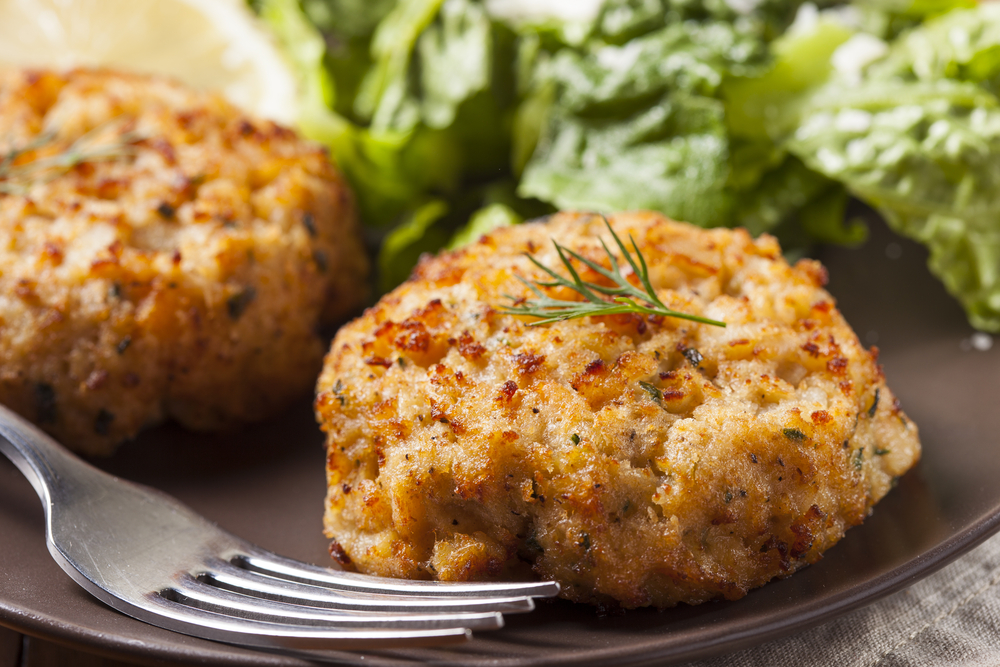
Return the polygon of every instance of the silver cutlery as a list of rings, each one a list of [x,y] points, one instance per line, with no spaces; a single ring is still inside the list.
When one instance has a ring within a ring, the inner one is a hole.
[[[553,582],[499,583],[452,583],[411,581],[369,576],[314,566],[275,555],[228,533],[162,492],[116,478],[81,460],[26,420],[0,405],[0,449],[30,481],[44,504],[47,546],[55,561],[84,589],[114,609],[155,626],[206,639],[272,650],[307,651],[338,649],[365,649],[455,643],[470,639],[472,630],[496,629],[503,626],[502,614],[532,611],[535,598],[557,595],[560,586]]]

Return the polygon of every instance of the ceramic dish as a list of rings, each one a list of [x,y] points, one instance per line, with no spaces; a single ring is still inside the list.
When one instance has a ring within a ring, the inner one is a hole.
[[[783,581],[774,582],[736,602],[602,616],[589,607],[562,602],[543,603],[530,615],[508,617],[506,629],[481,635],[460,648],[338,654],[327,656],[345,664],[400,665],[428,662],[457,665],[664,664],[731,651],[798,631],[881,597],[932,572],[987,538],[1000,524],[1000,417],[995,397],[1000,395],[1000,345],[987,350],[990,337],[974,337],[958,306],[924,268],[926,254],[919,246],[894,238],[877,222],[871,240],[860,250],[829,250],[821,256],[831,272],[830,289],[865,344],[879,345],[888,380],[908,414],[920,425],[924,458],[877,507],[865,524],[852,530],[821,562]],[[314,424],[306,401],[282,418],[240,434],[213,437],[188,433],[173,427],[160,428],[125,446],[114,458],[97,464],[118,475],[163,489],[235,533],[276,552],[327,565],[326,543],[320,532],[324,487],[322,438]],[[62,573],[45,551],[41,506],[31,487],[5,459],[0,464],[0,625],[120,660],[151,664],[198,662],[205,665],[307,665],[305,660],[249,651],[182,636],[129,619],[94,600]]]

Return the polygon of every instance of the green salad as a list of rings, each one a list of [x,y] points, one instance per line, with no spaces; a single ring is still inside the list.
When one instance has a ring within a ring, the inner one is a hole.
[[[849,3],[784,0],[256,0],[255,7],[277,35],[301,80],[300,129],[327,146],[355,189],[362,218],[380,244],[378,263],[382,291],[404,280],[422,253],[471,242],[487,231],[564,208],[602,211],[647,208],[703,226],[740,226],[777,235],[788,248],[804,249],[815,243],[859,244],[867,237],[864,222],[845,219],[845,203],[853,196],[878,210],[894,230],[928,246],[931,269],[962,304],[975,328],[1000,332],[1000,3],[978,5],[970,0],[855,0]]]

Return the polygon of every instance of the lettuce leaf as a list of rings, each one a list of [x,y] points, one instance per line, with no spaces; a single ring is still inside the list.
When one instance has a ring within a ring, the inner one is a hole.
[[[301,0],[302,9],[310,21],[323,32],[336,35],[340,39],[351,37],[368,37],[396,4],[397,0]]]
[[[386,292],[405,280],[423,253],[436,251],[445,245],[449,239],[450,232],[438,224],[448,213],[448,204],[441,199],[433,199],[416,208],[383,240],[377,260],[379,291]]]
[[[729,218],[732,202],[725,188],[727,145],[721,101],[693,96],[671,96],[625,120],[615,121],[575,117],[569,114],[558,116],[524,172],[518,194],[550,202],[561,208],[609,211],[643,208],[662,211],[676,218],[704,225],[716,224]]]
[[[268,22],[298,74],[301,89],[298,126],[306,136],[327,146],[336,162],[353,186],[363,219],[370,224],[383,224],[397,216],[413,202],[419,199],[426,184],[426,177],[413,178],[408,162],[419,162],[422,155],[430,159],[437,173],[454,172],[449,156],[416,139],[414,132],[371,132],[334,111],[336,89],[324,66],[325,44],[322,36],[303,13],[296,0],[263,0],[260,15]]]
[[[726,120],[728,129],[733,136],[762,143],[774,150],[779,147],[776,141],[798,122],[797,105],[804,92],[823,84],[832,73],[831,55],[853,35],[854,31],[836,19],[818,17],[816,23],[807,30],[790,32],[771,43],[772,65],[763,75],[731,77],[724,82],[721,91],[726,104]]]
[[[664,0],[610,0],[597,19],[591,41],[580,47],[562,47],[553,54],[537,56],[532,86],[524,104],[524,124],[515,135],[515,168],[519,168],[528,145],[535,148],[525,166],[518,192],[562,207],[603,211],[648,208],[704,226],[746,225],[758,232],[773,230],[801,205],[835,186],[830,180],[813,173],[799,160],[790,160],[764,127],[764,109],[753,108],[762,89],[772,94],[776,82],[784,83],[791,97],[806,85],[773,65],[768,40],[790,22],[798,2],[764,2],[742,17],[726,2],[693,3]],[[843,30],[821,47],[828,53],[845,38]],[[793,72],[813,82],[816,72]]]
[[[442,0],[401,0],[376,28],[370,44],[373,66],[365,76],[355,100],[355,113],[377,131],[391,129],[404,132],[414,130],[420,121],[420,103],[410,89],[411,81],[410,71],[417,41],[423,32],[435,18],[442,4]]]
[[[447,245],[446,249],[457,249],[478,241],[480,237],[498,228],[520,224],[524,219],[510,207],[500,203],[494,203],[480,209],[472,216],[467,224],[455,233]]]
[[[389,231],[378,257],[383,290],[405,278],[421,253],[468,242],[489,229],[561,207],[604,211],[647,208],[706,226],[744,225],[754,233],[771,232],[797,247],[817,241],[851,244],[864,240],[864,225],[843,220],[846,198],[853,194],[878,208],[894,228],[929,245],[932,268],[962,302],[976,327],[1000,331],[1000,72],[1000,5],[974,5],[971,0],[856,0],[829,13],[816,10],[835,1],[810,3],[789,31],[802,0],[606,0],[591,18],[534,25],[509,23],[489,14],[484,0],[253,0],[275,31],[299,76],[302,89],[300,128],[325,144],[353,186],[365,224]],[[866,67],[848,48],[859,38],[888,53]]]
[[[896,41],[885,59],[872,65],[868,75],[869,80],[884,80],[895,78],[912,81],[930,81],[949,80],[975,83],[996,95],[1000,90],[1000,22],[996,7],[984,4],[983,8],[952,12],[926,23],[919,29],[911,31]]]
[[[894,39],[900,35],[918,26],[927,19],[942,15],[954,9],[962,9],[975,7],[978,0],[853,0],[851,6],[859,13],[864,30],[868,33],[887,40]]]
[[[800,160],[789,154],[780,139],[798,123],[798,105],[804,94],[827,81],[833,70],[830,60],[836,49],[854,34],[838,17],[817,14],[815,22],[805,28],[797,26],[771,43],[772,65],[763,75],[730,77],[722,85],[727,127],[731,140],[729,189],[740,193],[739,223],[755,235],[765,232],[777,234],[787,252],[801,254],[815,242],[857,245],[867,239],[867,227],[860,221],[845,222],[844,213],[848,196],[844,186],[809,168]]]
[[[1000,6],[983,5],[973,10],[956,10],[925,23],[894,42],[887,56],[868,67],[859,85],[836,79],[811,95],[802,108],[802,122],[786,144],[806,165],[844,184],[852,194],[874,206],[896,231],[926,244],[930,251],[929,266],[964,307],[974,327],[1000,332],[1000,165],[1000,101],[994,92],[1000,68]]]
[[[421,61],[422,118],[429,127],[443,128],[453,124],[460,104],[478,93],[489,90],[491,81],[493,32],[490,20],[482,6],[466,0],[448,0],[441,8],[439,21],[429,26],[418,40],[418,50]]]
[[[546,90],[551,103],[531,159],[526,164],[518,192],[522,196],[539,198],[560,207],[609,211],[633,208],[657,209],[678,218],[708,225],[727,218],[732,204],[725,193],[727,141],[722,102],[712,97],[723,79],[727,54],[754,50],[755,42],[745,40],[730,25],[719,22],[703,25],[673,24],[633,39],[623,46],[601,43],[582,49],[563,48],[544,64],[536,89]]]
[[[341,44],[330,47],[296,0],[263,0],[260,10],[284,48],[298,74],[302,90],[299,126],[305,135],[326,145],[353,187],[363,222],[372,227],[389,227],[410,219],[430,199],[462,196],[463,185],[507,168],[510,134],[496,129],[508,125],[514,93],[494,94],[496,85],[512,87],[513,37],[508,31],[492,24],[479,5],[471,0],[401,0],[386,13],[384,2],[373,8],[367,20],[346,25],[356,33],[376,22],[373,34],[347,34]],[[327,8],[333,11],[348,2],[343,0]]]

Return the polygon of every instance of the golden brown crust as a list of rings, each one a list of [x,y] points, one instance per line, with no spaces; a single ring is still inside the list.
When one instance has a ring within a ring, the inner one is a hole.
[[[20,156],[14,165],[23,166],[59,152],[96,127],[96,142],[108,145],[127,132],[142,137],[116,157],[0,182],[0,392],[0,401],[39,423],[70,446],[88,453],[104,453],[148,424],[172,417],[193,428],[215,428],[262,418],[308,390],[320,366],[323,345],[316,328],[348,315],[362,303],[367,266],[350,192],[321,149],[276,124],[248,117],[216,95],[197,93],[160,78],[81,69],[73,72],[0,71],[0,155],[50,132],[55,135],[40,148]]]
[[[542,277],[522,253],[529,252],[549,267],[560,267],[549,238],[607,265],[597,237],[612,242],[599,217],[565,212],[541,223],[498,230],[470,247],[423,261],[410,280],[338,333],[318,384],[317,414],[328,435],[327,529],[343,560],[368,573],[456,580],[524,576],[529,570],[562,583],[565,598],[602,603],[615,600],[625,607],[739,598],[755,587],[814,562],[872,507],[920,455],[916,428],[900,411],[875,361],[834,307],[821,265],[808,260],[789,267],[772,237],[752,240],[744,230],[703,230],[647,212],[615,215],[611,224],[622,239],[632,234],[649,264],[652,281],[664,303],[678,310],[726,321],[726,329],[676,319],[625,315],[575,320],[539,327],[500,312],[504,294],[529,295],[514,276]]]

